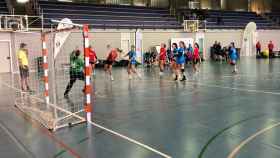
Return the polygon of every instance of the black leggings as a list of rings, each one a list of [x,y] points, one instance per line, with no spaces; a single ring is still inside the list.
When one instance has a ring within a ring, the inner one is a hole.
[[[78,73],[78,74],[70,72],[70,80],[65,90],[64,95],[68,95],[68,94],[72,88],[74,83],[75,83],[77,79],[80,80],[84,80],[84,76],[83,72]]]

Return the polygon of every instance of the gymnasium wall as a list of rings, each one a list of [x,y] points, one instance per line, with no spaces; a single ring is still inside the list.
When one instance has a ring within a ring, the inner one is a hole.
[[[276,50],[280,51],[280,30],[259,30],[257,35],[257,39],[261,42],[262,46],[262,48],[267,48],[268,43],[271,39],[273,42],[275,47],[275,51]]]
[[[122,48],[122,42],[124,34],[129,37],[124,37],[129,40],[129,45],[134,45],[135,41],[135,30],[110,31],[106,31],[98,30],[90,33],[91,40],[91,44],[95,49],[97,53],[99,58],[106,58],[107,52],[106,46],[109,44],[113,47]],[[152,47],[161,43],[165,43],[169,44],[171,38],[194,38],[195,40],[196,34],[194,33],[186,33],[182,31],[172,30],[159,30],[155,31],[151,30],[142,30],[143,38],[142,44],[142,48],[143,52],[150,51]],[[207,59],[209,56],[210,48],[215,41],[221,42],[222,46],[228,46],[232,42],[236,43],[235,44],[239,49],[242,45],[243,30],[223,30],[225,31],[217,30],[210,30],[204,34],[205,38],[205,54]],[[275,44],[275,49],[280,51],[280,40],[279,42],[280,31],[274,30],[259,30],[257,38],[258,38],[263,46],[266,46],[269,40],[272,40]],[[78,45],[82,46],[81,35],[80,33],[72,33],[67,41],[63,47],[63,51],[70,52]]]
[[[107,52],[108,52],[106,47],[109,43],[113,47],[121,48],[124,46],[122,41],[127,41],[129,46],[135,43],[135,30],[96,30],[90,33],[90,43],[96,51],[99,58],[102,59],[106,58]],[[41,56],[41,43],[40,34],[36,33],[6,33],[0,32],[0,40],[7,40],[11,41],[12,47],[13,68],[15,72],[19,70],[18,69],[16,58],[16,51],[19,47],[19,43],[23,42],[27,43],[29,51],[30,63],[31,70],[35,70],[36,65],[35,58]],[[142,30],[143,36],[142,46],[143,52],[149,51],[152,47],[161,43],[167,43],[169,47],[170,38],[195,38],[197,34],[193,33],[186,33],[182,31],[174,30]],[[210,30],[204,34],[205,38],[205,44],[204,42],[205,52],[205,58],[209,57],[210,48],[216,40],[217,41],[221,42],[222,46],[227,46],[231,42],[235,42],[236,46],[240,48],[242,46],[242,42],[243,30]],[[79,32],[72,32],[69,37],[65,43],[62,47],[61,51],[57,58],[58,59],[56,64],[61,65],[69,63],[69,55],[76,46],[83,48],[82,34]],[[280,43],[279,39],[280,35],[280,30],[259,30],[257,34],[257,38],[261,43],[264,49],[269,41],[270,39],[274,42],[276,50],[280,50]],[[48,42],[48,46],[50,54],[53,50],[51,49],[53,44],[52,42],[52,37],[50,37]],[[8,50],[4,50],[0,48],[2,52],[3,51],[10,51]]]
[[[143,49],[145,52],[150,50],[151,47],[156,45],[160,45],[160,43],[166,43],[168,47],[169,45],[171,37],[172,38],[195,38],[195,34],[193,33],[175,32],[150,32],[146,31],[148,32],[143,32]]]
[[[242,41],[243,31],[239,30],[227,31],[217,31],[219,30],[215,31],[207,32],[205,35],[205,44],[206,52],[208,52],[207,56],[209,56],[210,48],[214,43],[216,41],[221,43],[222,47],[227,46],[232,42],[234,42],[237,48],[240,48],[242,45]]]

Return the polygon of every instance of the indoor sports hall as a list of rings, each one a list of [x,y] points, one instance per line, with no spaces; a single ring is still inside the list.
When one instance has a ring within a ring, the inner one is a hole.
[[[280,31],[280,2],[276,0],[216,0],[82,0],[20,0],[14,1],[0,0],[0,154],[0,158],[280,158],[280,152]]]

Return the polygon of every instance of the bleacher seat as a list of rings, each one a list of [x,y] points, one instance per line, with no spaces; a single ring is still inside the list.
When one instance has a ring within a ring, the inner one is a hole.
[[[8,8],[5,0],[0,0],[0,14],[8,14]]]
[[[254,22],[257,24],[257,28],[260,29],[279,29],[279,26],[275,25],[271,20],[266,19],[262,16],[258,15],[254,12],[250,12],[232,11],[226,11],[209,10],[207,13],[206,19],[207,23],[207,28],[210,29],[244,29],[249,22]]]
[[[83,24],[90,24],[90,27],[95,28],[139,28],[162,29],[175,29],[182,28],[182,25],[177,21],[175,17],[169,15],[168,9],[160,8],[151,8],[131,6],[111,5],[98,5],[83,3],[54,2],[46,1],[40,1],[39,4],[43,15],[45,20],[44,22],[46,27],[51,26],[51,19],[57,19],[68,18],[72,20],[73,22]]]
[[[274,22],[279,25],[280,25],[280,12],[272,12],[270,13],[265,13],[265,17],[266,16],[272,20]]]

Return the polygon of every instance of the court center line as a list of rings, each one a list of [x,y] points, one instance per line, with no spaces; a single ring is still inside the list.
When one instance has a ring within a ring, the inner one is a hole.
[[[230,129],[238,125],[250,120],[258,118],[265,116],[263,114],[261,115],[257,115],[244,119],[230,125],[219,131],[213,136],[208,140],[208,141],[203,147],[198,156],[198,158],[203,158],[203,156],[207,149],[213,141],[225,132]]]
[[[89,124],[96,127],[101,129],[113,135],[117,136],[126,140],[143,148],[161,156],[165,158],[172,158],[171,156],[164,153],[148,145],[142,143],[129,137],[114,131],[98,124],[92,121],[88,121],[88,125]],[[53,108],[57,109],[76,118],[81,120],[82,121],[86,121],[85,118],[73,113],[66,110],[56,105],[52,104],[49,104],[47,105]],[[15,90],[15,91],[22,92],[20,89],[14,87],[0,81],[1,84]],[[31,95],[30,96],[30,97],[38,100],[39,101],[44,102],[44,100],[40,98],[35,97]],[[71,153],[71,150],[70,151]]]
[[[269,127],[263,129],[252,135],[243,141],[237,146],[234,149],[227,157],[228,158],[235,158],[236,156],[243,147],[253,140],[258,136],[267,132],[270,130],[271,130],[276,127],[280,126],[280,122],[274,124],[270,126],[267,126]]]

